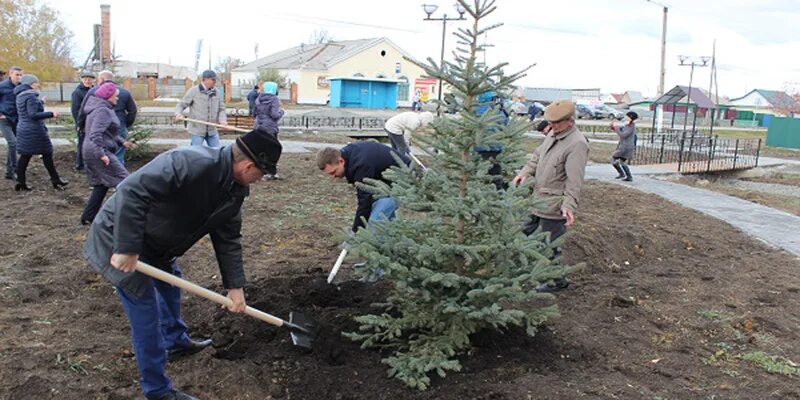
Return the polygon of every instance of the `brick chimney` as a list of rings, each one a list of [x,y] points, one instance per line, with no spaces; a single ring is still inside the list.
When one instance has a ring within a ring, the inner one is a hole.
[[[110,5],[104,4],[100,6],[101,10],[101,60],[105,62],[107,61],[111,61],[111,38]]]

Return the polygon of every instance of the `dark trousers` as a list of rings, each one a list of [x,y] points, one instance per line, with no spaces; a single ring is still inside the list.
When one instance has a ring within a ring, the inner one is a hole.
[[[145,293],[140,297],[136,297],[127,293],[120,287],[115,288],[118,294],[130,322],[132,339],[137,366],[140,374],[140,382],[145,395],[149,397],[157,397],[172,389],[171,379],[167,376],[165,369],[167,362],[167,351],[173,348],[186,347],[190,340],[187,334],[187,327],[180,315],[181,299],[181,289],[152,278],[152,284],[146,288]],[[170,268],[173,275],[182,277],[182,273],[176,261],[172,261]]]
[[[523,233],[529,236],[538,230],[550,233],[550,241],[553,241],[560,237],[566,233],[566,219],[551,219],[543,218],[533,215],[530,218],[523,226]],[[554,258],[557,257],[561,254],[561,247],[555,249]]]
[[[481,150],[477,151],[481,156],[483,160],[492,160],[492,165],[488,172],[491,175],[496,177],[492,180],[498,190],[507,188],[507,185],[504,181],[502,177],[502,168],[500,164],[496,162],[495,157],[502,152],[498,150]]]
[[[77,136],[76,162],[75,167],[77,169],[84,169],[84,161],[82,155],[82,146],[86,135],[78,131]]]
[[[17,166],[18,183],[25,185],[26,181],[26,172],[29,162],[33,155],[27,154],[19,155],[19,158]],[[42,154],[43,162],[52,182],[56,182],[60,180],[59,176],[54,164],[52,152],[47,154]]]
[[[99,211],[103,203],[103,201],[109,189],[108,187],[100,185],[92,186],[92,191],[90,195],[84,210],[81,216],[81,222],[85,221],[91,223]]]
[[[385,131],[388,135],[391,143],[392,148],[402,155],[409,154],[410,152],[410,148],[406,142],[403,134],[395,134],[385,129]]]

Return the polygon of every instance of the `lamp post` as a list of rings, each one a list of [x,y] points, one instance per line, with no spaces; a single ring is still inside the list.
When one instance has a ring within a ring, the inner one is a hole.
[[[467,20],[464,18],[465,8],[459,3],[454,4],[455,9],[459,14],[458,18],[449,17],[445,14],[440,18],[432,18],[432,14],[438,9],[438,5],[428,4],[423,4],[422,7],[427,16],[423,21],[442,21],[442,39],[440,61],[440,68],[444,71],[444,56],[445,50],[446,28],[447,21]],[[441,116],[442,88],[442,80],[439,78],[438,87],[438,92],[437,115]]]
[[[687,108],[684,117],[684,125],[683,130],[686,131],[687,124],[688,120],[688,112],[691,101],[692,84],[694,68],[697,67],[706,67],[711,57],[705,56],[698,57],[700,59],[681,55],[679,55],[679,66],[690,66],[690,74],[689,89],[687,95]],[[696,115],[696,109],[695,111],[695,117]]]

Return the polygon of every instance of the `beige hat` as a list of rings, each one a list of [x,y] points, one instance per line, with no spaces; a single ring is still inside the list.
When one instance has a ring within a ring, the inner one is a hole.
[[[544,112],[544,116],[545,120],[552,122],[556,122],[571,118],[574,116],[576,107],[574,102],[567,100],[557,100],[546,107]]]

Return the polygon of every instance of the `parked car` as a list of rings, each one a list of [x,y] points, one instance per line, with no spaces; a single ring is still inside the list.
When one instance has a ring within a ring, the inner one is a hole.
[[[576,115],[578,119],[602,119],[602,113],[590,106],[585,104],[576,104]]]
[[[603,117],[610,119],[622,120],[624,116],[622,112],[609,106],[605,104],[602,104],[595,107],[595,108],[603,113]]]
[[[527,115],[528,111],[528,105],[522,102],[517,101],[512,103],[507,108],[510,112],[516,115]]]

